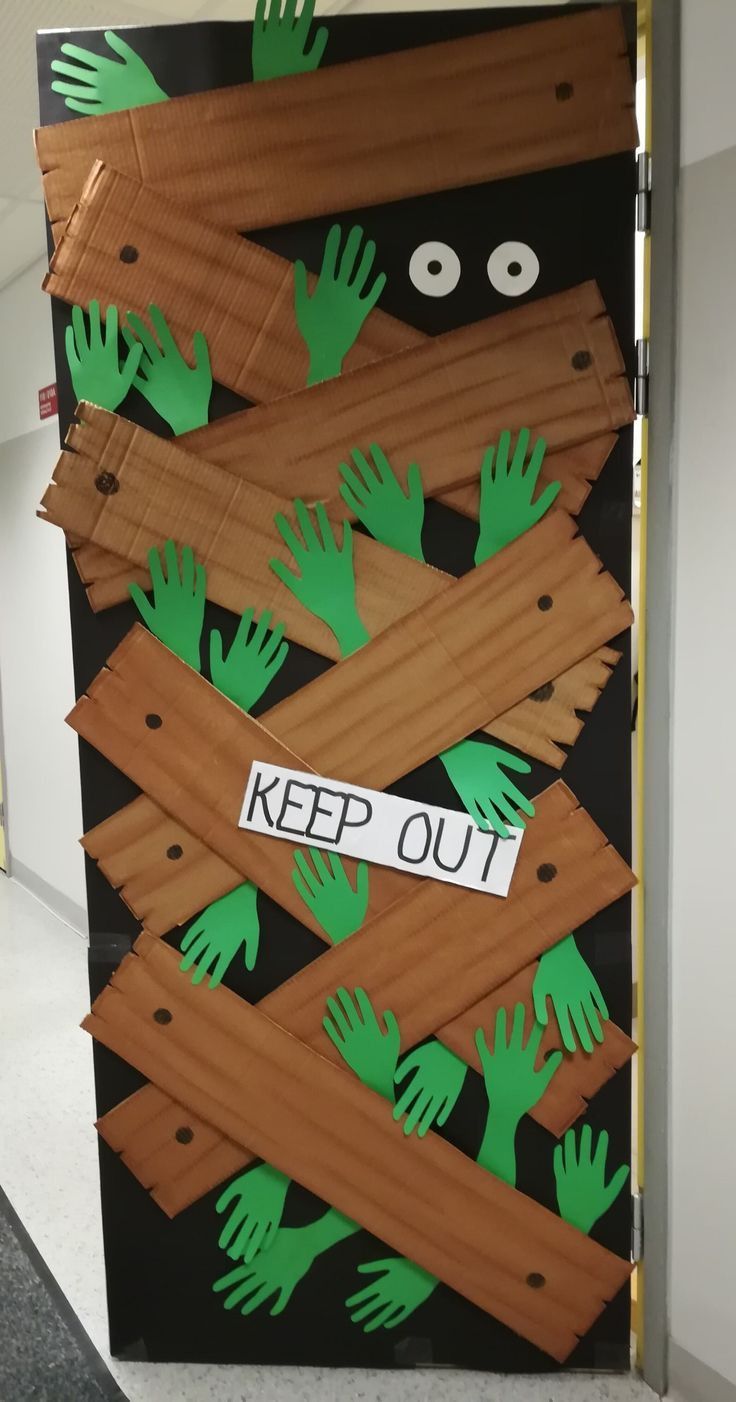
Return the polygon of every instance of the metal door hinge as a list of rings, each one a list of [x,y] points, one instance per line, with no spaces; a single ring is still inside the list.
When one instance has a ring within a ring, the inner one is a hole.
[[[632,1218],[631,1251],[632,1259],[635,1263],[641,1261],[643,1257],[644,1235],[644,1216],[643,1193],[632,1194]]]
[[[650,153],[642,150],[637,159],[636,225],[638,232],[650,233],[651,227],[652,162]]]
[[[649,401],[649,340],[641,339],[636,342],[636,363],[635,392],[634,397],[636,414],[640,416],[648,415]]]

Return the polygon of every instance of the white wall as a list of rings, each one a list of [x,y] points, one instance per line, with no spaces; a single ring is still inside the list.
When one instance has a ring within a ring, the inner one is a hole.
[[[0,527],[0,690],[2,698],[2,734],[7,783],[5,798],[11,871],[75,924],[79,924],[86,903],[82,852],[78,845],[82,824],[76,737],[63,722],[74,701],[64,539],[60,532],[36,519],[36,510],[58,455],[58,420],[39,423],[37,389],[55,380],[49,298],[39,290],[44,266],[40,262],[0,292]]]
[[[736,747],[732,736],[736,689],[736,339],[736,261],[733,235],[736,219],[736,91],[731,70],[725,83],[727,55],[736,49],[736,6],[729,0],[684,0],[683,87],[683,151],[698,156],[682,170],[678,326],[678,402],[676,422],[676,567],[673,764],[671,1259],[670,1296],[673,1380],[677,1383],[679,1349],[736,1386],[736,1077],[734,1069],[734,990],[736,986],[736,844],[732,805],[736,791]]]

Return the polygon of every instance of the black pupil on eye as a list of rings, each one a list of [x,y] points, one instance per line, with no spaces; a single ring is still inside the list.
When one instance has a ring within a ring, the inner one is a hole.
[[[442,263],[437,259],[431,259],[427,266],[429,274],[438,275],[442,269]]]
[[[522,265],[517,261],[511,261],[508,266],[508,271],[509,275],[515,277],[519,276],[522,271]]]

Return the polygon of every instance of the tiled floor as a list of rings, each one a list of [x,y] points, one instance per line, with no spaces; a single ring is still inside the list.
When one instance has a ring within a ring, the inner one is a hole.
[[[131,1402],[308,1402],[485,1402],[642,1402],[655,1397],[638,1379],[607,1377],[516,1378],[441,1372],[384,1373],[121,1363],[110,1359],[107,1350],[104,1277],[95,1144],[91,1044],[78,1025],[88,1006],[86,942],[15,883],[0,876],[0,1145],[0,1183],[94,1343]]]

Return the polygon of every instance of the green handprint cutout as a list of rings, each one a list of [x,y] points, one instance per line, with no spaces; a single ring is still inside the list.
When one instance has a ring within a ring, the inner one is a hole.
[[[120,364],[118,341],[118,311],[114,305],[107,308],[104,333],[102,328],[99,302],[95,299],[89,303],[89,336],[87,332],[82,307],[74,305],[72,309],[72,325],[66,328],[65,339],[67,359],[77,400],[84,400],[114,412],[126,397],[136,376],[143,351],[141,345],[131,348],[124,363]]]
[[[300,259],[295,264],[295,310],[298,327],[309,351],[310,360],[307,384],[311,385],[338,375],[344,358],[354,343],[366,318],[379,299],[386,282],[385,274],[379,272],[369,290],[365,290],[372,271],[376,248],[373,240],[368,240],[358,263],[363,229],[355,225],[349,232],[338,267],[338,255],[342,233],[340,225],[333,225],[326,239],[321,270],[314,291],[309,294],[306,267]]]
[[[297,0],[285,0],[284,10],[281,14],[281,0],[257,0],[252,39],[252,61],[254,82],[313,71],[319,66],[325,50],[328,34],[326,27],[322,26],[316,31],[310,49],[306,47],[314,11],[314,0],[305,0],[300,13],[296,14]]]
[[[142,588],[136,583],[129,584],[129,592],[144,621],[155,636],[194,670],[200,671],[200,643],[204,620],[206,585],[206,574],[203,566],[195,563],[192,549],[186,545],[181,551],[181,576],[174,541],[168,540],[163,548],[167,574],[165,576],[158,550],[152,547],[148,556],[154,602],[149,602]]]
[[[340,463],[340,471],[344,481],[339,492],[350,509],[376,540],[418,560],[423,561],[422,534],[424,515],[424,498],[420,469],[416,463],[410,463],[407,472],[407,493],[404,492],[380,447],[374,444],[369,448],[373,458],[373,466],[359,449],[354,449],[352,455],[354,467],[344,463]]]
[[[396,1084],[404,1080],[409,1072],[413,1072],[412,1080],[397,1100],[393,1113],[394,1121],[405,1115],[404,1132],[407,1136],[416,1128],[419,1137],[423,1137],[435,1121],[439,1127],[445,1124],[459,1097],[467,1071],[466,1063],[438,1041],[433,1040],[412,1052],[405,1058],[395,1074]]]
[[[577,1051],[575,1032],[584,1051],[593,1052],[591,1033],[596,1042],[602,1043],[604,1038],[601,1020],[608,1021],[608,1009],[597,981],[577,948],[574,936],[570,934],[542,955],[532,987],[536,1020],[545,1027],[548,1022],[547,998],[551,1000],[564,1047],[571,1052]]]
[[[439,755],[451,781],[467,811],[482,831],[492,828],[503,838],[510,836],[503,818],[513,827],[525,829],[525,823],[515,810],[519,808],[530,817],[534,816],[534,807],[502,770],[506,769],[522,774],[530,773],[531,765],[500,747],[465,738]]]
[[[562,1052],[553,1052],[538,1070],[536,1064],[543,1033],[542,1027],[536,1021],[525,1045],[524,1040],[525,1006],[520,1002],[515,1009],[512,1030],[507,1042],[507,1016],[505,1008],[499,1009],[496,1017],[493,1050],[489,1049],[482,1029],[477,1029],[475,1039],[485,1083],[489,1104],[488,1120],[477,1162],[514,1187],[516,1179],[515,1134],[521,1117],[534,1107],[541,1098],[562,1061]]]
[[[163,312],[153,303],[148,309],[156,337],[136,313],[127,312],[127,324],[122,327],[123,337],[130,348],[142,343],[143,354],[133,383],[177,436],[207,424],[212,385],[212,377],[207,341],[202,331],[195,331],[193,338],[194,368],[187,364],[172,335]]]
[[[605,1179],[609,1138],[606,1130],[601,1133],[593,1154],[591,1126],[582,1127],[579,1154],[576,1149],[575,1131],[571,1129],[566,1134],[562,1145],[558,1144],[554,1151],[554,1167],[559,1213],[566,1221],[587,1235],[596,1223],[609,1209],[620,1193],[629,1176],[629,1167],[622,1164],[606,1186]]]
[[[257,888],[247,880],[207,907],[182,937],[180,949],[183,956],[179,968],[186,973],[195,965],[192,984],[200,984],[209,972],[209,988],[218,987],[241,944],[244,946],[244,963],[248,972],[254,969],[258,953],[260,929],[257,907]]]
[[[368,865],[363,861],[358,863],[356,871],[356,886],[354,890],[338,853],[329,852],[326,858],[317,848],[309,847],[310,863],[304,853],[297,848],[294,853],[295,868],[292,872],[292,880],[298,893],[333,944],[339,943],[360,928],[365,917],[369,893]]]
[[[360,1230],[358,1226],[331,1208],[318,1222],[299,1228],[280,1228],[268,1251],[259,1253],[251,1263],[242,1265],[216,1281],[212,1288],[215,1293],[229,1292],[223,1304],[226,1311],[240,1306],[240,1313],[248,1316],[275,1295],[277,1299],[270,1310],[271,1317],[280,1315],[286,1307],[297,1285],[308,1272],[317,1256],[338,1242]]]
[[[64,96],[66,107],[84,115],[102,114],[159,102],[167,99],[167,95],[160,87],[142,58],[121,38],[113,31],[107,30],[104,37],[109,47],[119,57],[113,60],[69,42],[61,44],[61,53],[76,61],[70,64],[59,59],[52,60],[51,69],[74,82],[54,80],[51,85],[52,90]]]
[[[285,543],[290,550],[301,573],[297,575],[280,560],[272,559],[269,566],[309,612],[322,619],[334,634],[343,658],[370,640],[357,612],[355,580],[352,553],[352,534],[349,522],[343,524],[343,545],[338,549],[333,529],[322,503],[316,503],[315,512],[319,535],[303,502],[297,499],[294,504],[298,524],[303,535],[300,539],[283,513],[276,513],[275,523]]]
[[[242,1261],[248,1266],[259,1251],[266,1251],[273,1243],[280,1225],[287,1192],[291,1179],[265,1162],[233,1179],[219,1198],[216,1204],[216,1212],[221,1213],[233,1206],[220,1234],[219,1245],[233,1261]]]
[[[223,654],[223,640],[219,630],[213,629],[210,635],[210,670],[212,682],[216,687],[246,712],[258,701],[282,666],[288,653],[288,643],[283,641],[285,626],[282,622],[269,632],[272,616],[271,611],[263,611],[250,637],[254,616],[253,608],[244,611],[233,642],[226,658]]]
[[[394,1076],[400,1049],[400,1034],[398,1024],[392,1012],[386,1011],[383,1015],[385,1032],[381,1027],[368,996],[362,988],[356,988],[352,997],[345,988],[338,988],[336,996],[327,999],[328,1016],[323,1019],[323,1027],[345,1062],[358,1076],[361,1081],[379,1094],[389,1099],[393,1097]]]
[[[402,1257],[370,1261],[357,1267],[361,1274],[384,1273],[381,1277],[348,1298],[345,1303],[353,1323],[363,1323],[363,1332],[370,1333],[380,1328],[391,1329],[403,1322],[426,1300],[436,1287],[437,1279],[417,1265]]]
[[[488,559],[539,521],[553,503],[561,488],[561,482],[550,483],[536,501],[532,503],[547,444],[537,438],[526,469],[525,464],[530,436],[529,429],[521,429],[509,467],[508,462],[512,436],[507,430],[501,433],[497,448],[491,445],[483,457],[480,479],[479,536],[475,553],[476,566]]]

